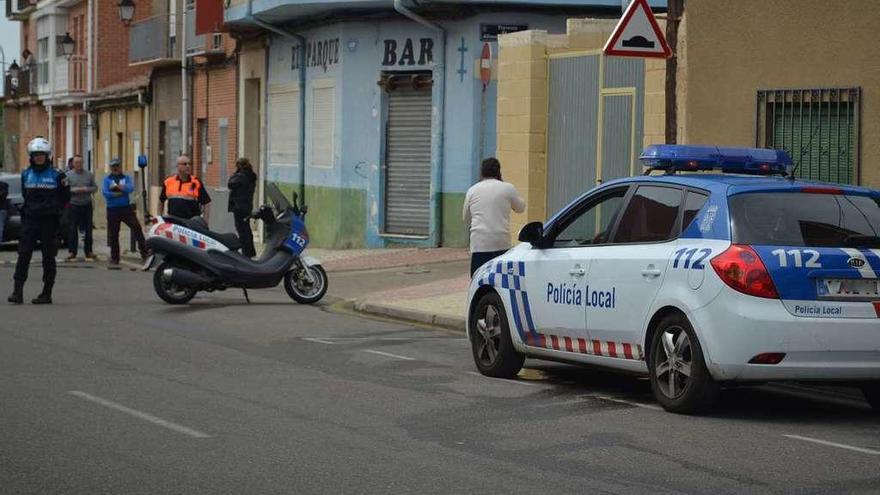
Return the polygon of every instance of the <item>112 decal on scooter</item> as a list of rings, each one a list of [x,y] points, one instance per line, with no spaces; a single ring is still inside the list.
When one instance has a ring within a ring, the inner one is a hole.
[[[291,233],[285,241],[284,246],[296,255],[301,255],[309,243],[309,236],[303,220],[301,217],[295,217],[292,222],[291,229]]]

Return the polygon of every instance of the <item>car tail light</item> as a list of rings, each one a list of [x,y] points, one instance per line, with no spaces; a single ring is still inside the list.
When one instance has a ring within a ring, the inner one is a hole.
[[[767,364],[772,365],[779,364],[783,360],[786,355],[785,353],[763,353],[755,356],[749,360],[749,364]]]
[[[729,286],[738,291],[752,296],[775,299],[779,297],[777,291],[768,271],[758,255],[750,246],[740,245],[732,245],[727,250],[710,262],[721,279]]]
[[[839,188],[830,187],[822,186],[806,186],[801,189],[802,193],[821,194],[827,194],[838,195],[843,194],[843,190]]]

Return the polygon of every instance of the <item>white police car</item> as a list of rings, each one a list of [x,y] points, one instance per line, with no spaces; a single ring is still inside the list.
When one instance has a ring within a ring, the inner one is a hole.
[[[760,149],[661,145],[647,147],[641,158],[651,172],[661,170],[667,173],[614,180],[585,193],[545,223],[526,224],[519,236],[521,244],[477,270],[469,290],[468,332],[477,368],[487,376],[510,377],[519,373],[525,357],[599,365],[649,375],[654,395],[666,410],[691,413],[712,404],[722,383],[797,379],[858,382],[874,409],[880,408],[880,192],[863,188],[793,180],[789,174],[792,160],[783,152]]]

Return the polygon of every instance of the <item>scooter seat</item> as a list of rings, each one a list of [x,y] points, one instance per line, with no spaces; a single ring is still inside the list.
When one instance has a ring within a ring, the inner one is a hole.
[[[216,240],[232,251],[237,251],[241,249],[242,243],[236,234],[232,233],[222,233],[211,231],[208,227],[207,223],[201,216],[190,219],[185,219],[180,217],[168,216],[162,217],[168,222],[183,226]]]

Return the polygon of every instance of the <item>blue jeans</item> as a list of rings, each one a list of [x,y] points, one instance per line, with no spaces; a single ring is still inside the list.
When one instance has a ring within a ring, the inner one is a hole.
[[[6,209],[0,209],[0,242],[2,242],[4,237],[3,234],[8,212]]]

